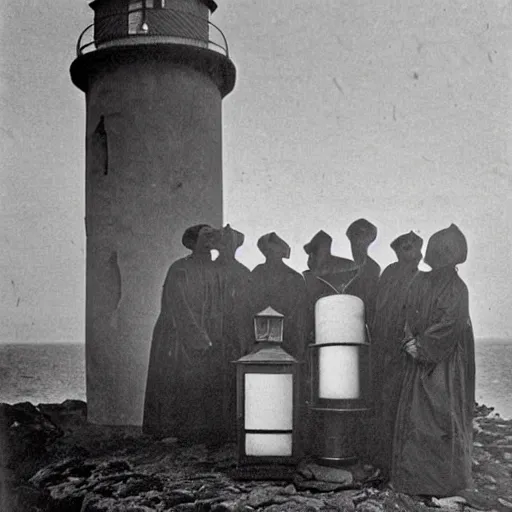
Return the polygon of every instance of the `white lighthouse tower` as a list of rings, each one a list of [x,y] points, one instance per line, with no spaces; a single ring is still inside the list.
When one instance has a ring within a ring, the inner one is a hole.
[[[208,19],[217,7],[213,0],[96,0],[90,4],[94,12],[94,23],[85,29],[77,42],[77,57],[70,69],[72,82],[86,94],[86,224],[87,246],[86,269],[86,363],[88,420],[96,424],[141,425],[149,353],[153,328],[160,308],[161,287],[170,263],[186,253],[180,238],[187,227],[201,222],[220,227],[222,220],[222,134],[221,115],[222,99],[234,88],[236,72],[223,34]]]

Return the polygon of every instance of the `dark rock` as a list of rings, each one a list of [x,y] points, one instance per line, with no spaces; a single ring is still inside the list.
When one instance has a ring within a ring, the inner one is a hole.
[[[314,510],[318,510],[322,509],[325,505],[324,501],[316,498],[296,495],[289,498],[289,502],[294,502],[299,504],[303,506],[304,508]]]
[[[124,460],[112,460],[103,463],[98,466],[97,469],[98,472],[104,475],[119,473],[129,471],[133,468]]]
[[[50,444],[63,435],[63,431],[54,424],[32,404],[26,402],[13,405],[5,404],[0,404],[0,431],[3,437],[0,441],[2,445],[2,465],[12,469],[18,478],[29,478],[40,466],[40,461],[47,456],[47,448]]]
[[[36,488],[30,485],[23,484],[11,489],[9,492],[0,484],[0,510],[7,512],[23,512],[41,510],[48,510],[49,493]]]
[[[288,484],[282,491],[282,493],[286,495],[294,495],[298,492],[293,484]]]
[[[257,487],[251,491],[248,497],[247,503],[252,507],[256,508],[271,503],[276,495],[280,494],[282,488],[275,486],[270,486],[266,487]]]
[[[49,465],[38,471],[29,481],[37,487],[44,487],[61,482],[66,474],[72,476],[79,476],[76,472],[80,473],[81,472],[83,476],[89,476],[91,473],[91,465],[85,465],[83,459],[72,458],[68,458],[61,461]],[[93,469],[96,466],[92,466]]]
[[[52,512],[81,512],[83,502],[87,492],[86,488],[74,485],[76,484],[66,482],[55,486],[49,487],[51,502],[51,508]]]
[[[356,508],[352,499],[352,494],[340,492],[332,495],[332,496],[325,500],[326,504],[338,511],[354,512]]]
[[[283,504],[274,504],[263,509],[264,512],[305,512],[306,508],[302,505],[294,502],[287,502]]]
[[[37,407],[41,412],[51,419],[52,422],[64,431],[68,432],[80,426],[85,425],[87,417],[87,406],[85,402],[78,400],[66,400],[60,404],[50,403],[40,403]]]
[[[321,492],[329,492],[343,490],[354,486],[341,483],[326,482],[314,480],[308,480],[301,476],[297,474],[294,478],[294,484],[297,489],[302,491],[307,490],[311,490]]]
[[[363,502],[357,505],[356,510],[358,512],[384,512],[385,510],[383,503],[376,500],[370,499],[368,500]]]
[[[227,501],[223,501],[219,503],[213,505],[210,512],[243,512],[247,510],[252,510],[243,502],[239,500],[229,500]]]
[[[120,486],[116,494],[120,497],[134,496],[149,491],[156,490],[161,491],[163,488],[163,484],[161,480],[157,477],[148,475],[148,476],[133,478],[128,479],[125,483]]]
[[[116,500],[112,498],[106,498],[92,494],[87,494],[83,501],[82,507],[78,512],[112,512],[116,504]]]
[[[213,506],[225,500],[225,498],[217,496],[218,497],[207,499],[200,499],[195,501],[194,506],[195,506],[194,510],[197,512],[210,512]]]
[[[173,507],[180,504],[185,503],[190,503],[196,500],[194,493],[193,493],[188,490],[180,489],[176,489],[163,495],[163,500],[166,507]]]
[[[123,512],[155,512],[155,509],[142,505],[135,505],[131,506],[126,507],[128,508],[123,509]],[[122,510],[118,508],[119,512]]]
[[[339,483],[347,485],[351,485],[353,482],[353,477],[352,473],[343,469],[336,468],[323,466],[316,464],[309,464],[307,467],[312,474],[314,479],[325,482]]]
[[[291,497],[287,500],[277,504],[272,504],[264,509],[266,512],[299,511],[317,512],[325,508],[325,503],[321,500],[315,498],[295,495]]]
[[[177,505],[171,509],[169,509],[169,512],[172,510],[174,512],[192,512],[196,510],[195,504],[193,503],[185,503]]]
[[[504,507],[506,508],[504,509],[512,510],[512,502],[506,500],[502,498],[498,498],[498,502]]]
[[[301,475],[304,479],[312,479],[315,477],[314,476],[309,466],[306,462],[301,462],[297,468],[297,473]]]

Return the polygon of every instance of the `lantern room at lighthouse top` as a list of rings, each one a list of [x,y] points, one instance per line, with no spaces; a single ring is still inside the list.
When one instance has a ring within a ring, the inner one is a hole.
[[[94,23],[85,30],[80,38],[77,50],[78,54],[86,53],[92,50],[115,46],[121,46],[137,44],[172,43],[202,47],[217,51],[227,56],[227,42],[221,31],[209,21],[209,15],[216,10],[217,4],[212,0],[95,0],[89,4],[94,12]]]

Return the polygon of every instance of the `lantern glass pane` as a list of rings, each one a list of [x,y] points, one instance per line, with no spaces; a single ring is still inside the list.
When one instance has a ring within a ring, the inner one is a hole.
[[[129,12],[128,15],[128,34],[136,34],[139,32],[140,26],[143,20],[143,12],[142,10],[143,4],[142,0],[130,0],[128,8]]]
[[[272,374],[246,373],[245,378],[245,429],[252,430],[291,430],[293,427],[293,374]]]
[[[292,434],[246,434],[245,450],[247,456],[292,456]]]
[[[342,346],[330,346],[319,348],[319,398],[332,399],[360,399],[359,351],[359,346]]]
[[[256,341],[264,341],[268,340],[269,333],[270,331],[270,327],[268,318],[264,318],[256,317],[255,320],[255,335]]]
[[[270,324],[269,341],[274,341],[278,342],[283,340],[283,335],[282,331],[283,325],[283,320],[280,318],[272,318],[269,322]]]

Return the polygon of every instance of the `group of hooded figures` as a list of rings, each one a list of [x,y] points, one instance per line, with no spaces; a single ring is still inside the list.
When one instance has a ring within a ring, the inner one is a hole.
[[[368,255],[368,249],[377,236],[377,228],[364,218],[351,223],[346,233],[351,245],[353,259],[342,258],[331,254],[332,237],[321,230],[303,247],[308,256],[308,270],[300,274],[282,262],[290,256],[290,246],[274,232],[262,236],[256,244],[267,260],[251,271],[235,259],[236,250],[244,243],[244,235],[228,226],[218,230],[202,223],[185,230],[182,242],[192,253],[173,263],[169,269],[163,288],[160,313],[153,334],[146,391],[143,427],[144,433],[160,436],[175,436],[185,441],[219,443],[236,440],[236,390],[234,361],[254,348],[253,316],[269,306],[284,315],[284,349],[301,362],[307,360],[307,345],[314,342],[314,305],[319,298],[338,293],[355,295],[364,301],[366,321],[370,334],[372,357],[373,417],[366,425],[368,450],[373,462],[389,476],[395,489],[410,494],[448,496],[471,485],[472,421],[475,383],[474,342],[468,307],[468,292],[455,267],[467,260],[466,238],[454,224],[432,235],[428,243],[424,260],[432,269],[427,272],[417,270],[422,257],[422,239],[412,231],[395,239],[390,245],[398,259],[384,270]],[[302,365],[302,419],[307,424],[307,365]],[[211,250],[218,250],[218,257],[212,261]]]

